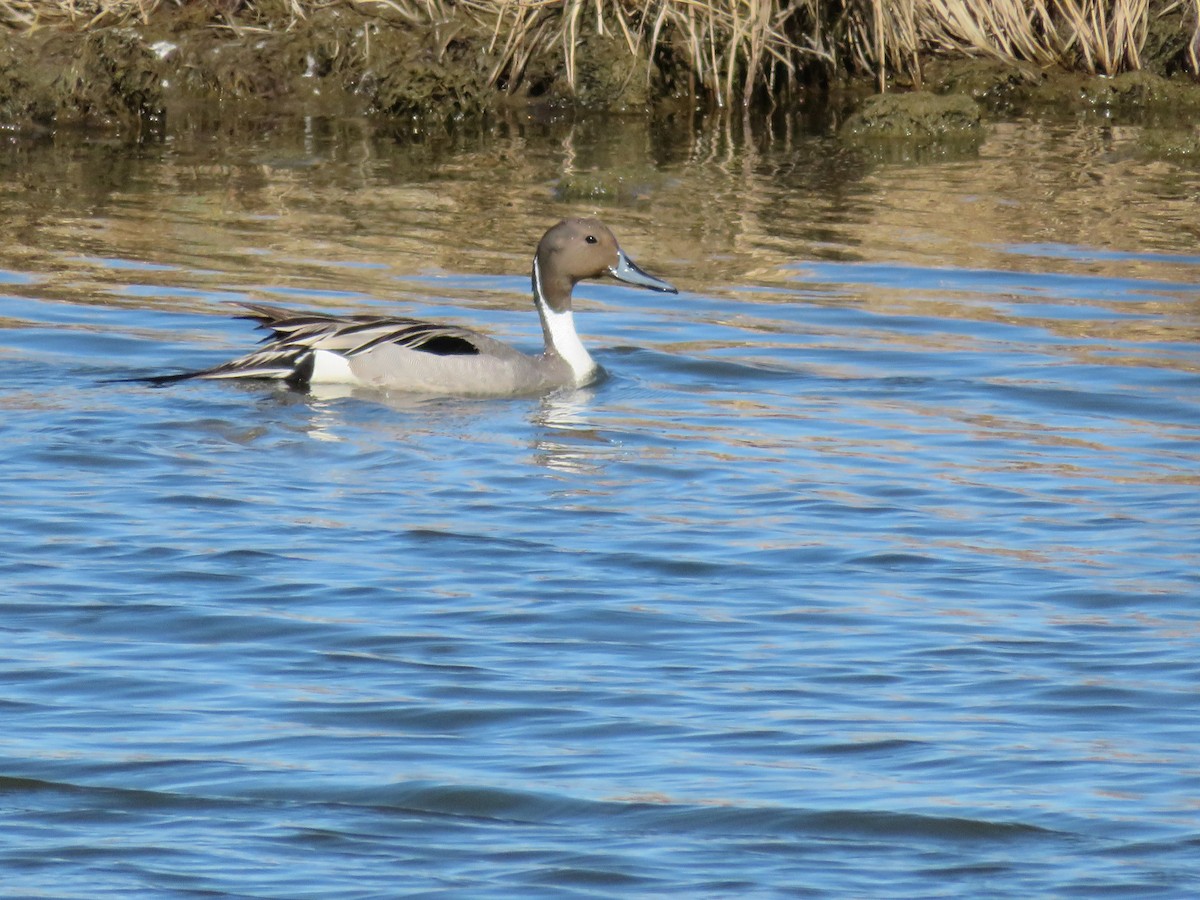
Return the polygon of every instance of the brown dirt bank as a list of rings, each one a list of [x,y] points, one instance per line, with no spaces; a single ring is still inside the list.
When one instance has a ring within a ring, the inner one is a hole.
[[[211,115],[375,115],[402,123],[444,121],[504,108],[589,108],[640,112],[657,106],[728,101],[736,78],[746,75],[730,48],[725,95],[712,82],[713,72],[700,69],[683,33],[657,32],[649,52],[631,53],[631,38],[600,18],[583,17],[568,31],[553,31],[541,5],[525,20],[509,22],[506,33],[470,2],[409,7],[397,0],[297,4],[296,0],[193,0],[188,3],[79,1],[78,9],[98,12],[95,18],[15,21],[13,11],[45,4],[0,0],[0,13],[8,10],[7,28],[0,27],[0,127],[17,130],[79,124],[142,133],[198,108]],[[994,115],[1098,109],[1134,119],[1163,117],[1173,124],[1200,111],[1200,87],[1178,61],[1187,41],[1162,58],[1171,78],[1140,70],[1105,79],[1011,60],[934,56],[922,59],[908,75],[891,75],[891,90],[919,92],[905,100],[870,101],[843,129],[843,134],[940,140],[945,134],[977,144],[978,107]],[[865,97],[864,82],[834,71],[818,54],[810,54],[809,69],[789,60],[786,85],[760,86],[757,99],[785,105],[829,97]],[[951,102],[930,102],[922,91],[959,97]]]
[[[412,16],[392,3],[312,5],[302,18],[284,0],[246,5],[234,0],[201,0],[178,6],[163,3],[144,18],[120,15],[113,21],[68,21],[27,29],[0,28],[0,126],[84,124],[133,127],[155,122],[170,112],[199,104],[247,113],[352,114],[374,113],[390,117],[451,119],[505,106],[529,104],[568,104],[614,109],[645,109],[653,96],[668,97],[680,94],[671,74],[630,54],[623,37],[580,28],[569,68],[561,54],[529,54],[497,37],[496,28],[467,5],[439,7],[437,20]]]

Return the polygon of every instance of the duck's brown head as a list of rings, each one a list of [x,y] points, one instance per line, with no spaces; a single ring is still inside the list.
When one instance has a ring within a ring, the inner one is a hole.
[[[630,284],[662,292],[677,293],[677,289],[668,283],[646,273],[634,264],[622,250],[610,229],[597,219],[591,218],[565,219],[548,230],[539,243],[534,262],[533,275],[534,293],[554,311],[561,312],[570,308],[572,288],[581,280],[608,276]]]

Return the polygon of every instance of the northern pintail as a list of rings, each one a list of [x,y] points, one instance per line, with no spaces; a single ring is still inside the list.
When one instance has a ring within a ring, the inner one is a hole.
[[[479,396],[511,396],[543,393],[562,387],[583,386],[595,380],[600,371],[575,331],[572,308],[572,290],[580,280],[605,276],[655,291],[678,293],[675,287],[642,271],[624,254],[610,229],[596,219],[567,219],[550,228],[539,242],[532,265],[532,299],[541,321],[546,346],[540,355],[528,355],[474,330],[408,318],[298,312],[264,304],[242,304],[250,312],[243,316],[271,332],[258,351],[206,370],[153,377],[147,380],[161,384],[192,378],[253,378],[279,380],[296,387],[318,384],[352,385],[423,394]]]

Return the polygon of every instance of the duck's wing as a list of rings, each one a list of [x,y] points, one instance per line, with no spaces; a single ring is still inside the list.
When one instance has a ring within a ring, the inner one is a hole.
[[[323,350],[349,359],[386,345],[439,356],[478,355],[483,347],[495,343],[490,338],[468,329],[410,318],[367,315],[338,315],[308,312],[298,313],[288,309],[264,304],[243,304],[249,312],[239,317],[257,322],[259,327],[269,331],[260,350],[208,369],[147,378],[150,383],[165,384],[191,378],[260,378],[282,380],[294,386],[305,386],[312,376],[315,354]]]
[[[255,321],[270,333],[264,340],[267,351],[273,347],[304,347],[316,350],[328,350],[348,357],[360,354],[385,344],[393,344],[406,349],[441,355],[477,355],[488,338],[469,329],[411,318],[368,315],[343,316],[321,313],[297,313],[280,307],[258,304],[244,304],[249,313],[240,317]]]

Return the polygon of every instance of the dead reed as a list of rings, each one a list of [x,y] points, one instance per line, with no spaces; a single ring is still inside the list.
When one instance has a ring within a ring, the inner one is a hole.
[[[894,2],[871,0],[869,14],[865,4],[858,4],[849,20],[849,42],[858,64],[878,72],[888,69],[913,72],[917,57],[926,52],[989,57],[1008,63],[1030,63],[1037,66],[1056,66],[1107,75],[1141,68],[1141,54],[1151,14],[1151,0],[901,0]],[[1164,16],[1180,12],[1184,3],[1159,3],[1153,15]],[[1200,10],[1200,0],[1188,0],[1193,30]]]
[[[802,73],[820,69],[827,75],[848,71],[875,72],[883,88],[889,74],[904,73],[919,81],[921,60],[931,54],[982,56],[1013,64],[1056,66],[1109,75],[1143,66],[1142,52],[1151,18],[1171,17],[1185,33],[1188,63],[1194,74],[1200,73],[1200,0],[844,0],[840,4],[821,0],[0,0],[0,24],[19,30],[57,24],[84,27],[149,21],[160,6],[207,2],[218,22],[252,14],[261,22],[273,15],[285,20],[282,27],[308,17],[319,8],[342,5],[415,23],[434,24],[464,12],[492,31],[493,82],[518,83],[530,60],[554,53],[562,59],[568,81],[575,85],[579,49],[586,34],[610,35],[620,40],[649,73],[655,60],[685,66],[696,89],[725,103],[749,99],[757,89],[772,94]]]
[[[0,23],[11,28],[30,29],[46,25],[59,25],[66,24],[88,27],[133,21],[148,22],[150,13],[161,4],[161,0],[0,0]]]
[[[805,39],[801,26],[816,21],[817,0],[603,0],[481,0],[495,9],[495,39],[503,47],[496,73],[510,66],[520,71],[533,55],[558,48],[563,56],[569,83],[575,83],[575,52],[585,31],[619,36],[632,54],[649,64],[666,53],[683,58],[698,85],[724,103],[740,95],[747,100],[758,86],[771,90],[783,80],[793,79],[804,63],[832,59],[816,42]]]

